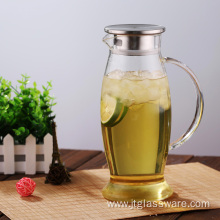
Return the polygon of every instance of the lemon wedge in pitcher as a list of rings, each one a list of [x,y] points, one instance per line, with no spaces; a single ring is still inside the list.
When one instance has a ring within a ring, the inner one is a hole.
[[[112,97],[108,95],[106,95],[102,98],[101,103],[101,121],[103,125],[108,127],[112,127],[119,123],[124,117],[126,114],[128,110],[128,107],[124,106],[119,100],[119,99]]]

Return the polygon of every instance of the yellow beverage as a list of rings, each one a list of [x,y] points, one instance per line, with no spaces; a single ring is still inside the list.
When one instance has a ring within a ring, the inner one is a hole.
[[[165,163],[165,158],[168,152],[169,135],[170,131],[170,109],[164,110],[156,100],[141,104],[130,106],[126,115],[122,121],[114,127],[106,127],[102,125],[103,136],[105,140],[106,150],[109,166],[113,175],[140,175],[161,173]]]
[[[118,70],[104,76],[101,99],[101,119],[105,118],[105,122],[102,121],[102,128],[103,138],[106,156],[110,171],[111,177],[111,183],[135,185],[138,184],[146,184],[164,181],[163,177],[163,173],[167,155],[170,137],[171,112],[169,87],[167,77],[160,72],[150,73],[146,71],[132,72],[123,72]],[[110,107],[112,101],[115,100],[115,106],[112,111]],[[107,113],[111,116],[106,116]],[[111,102],[107,100],[112,100]]]

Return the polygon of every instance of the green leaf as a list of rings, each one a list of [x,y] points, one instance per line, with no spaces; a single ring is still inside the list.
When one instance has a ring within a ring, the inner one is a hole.
[[[22,77],[26,79],[30,78],[30,76],[29,76],[25,73],[26,74],[21,74]]]
[[[23,83],[20,87],[21,90],[24,90],[25,88],[23,85]]]
[[[25,132],[25,128],[24,127],[20,127],[19,126],[18,131],[22,133]]]
[[[33,102],[29,104],[29,107],[35,107],[35,103]]]
[[[49,81],[47,82],[50,87],[52,87],[52,81]]]
[[[16,136],[19,136],[21,133],[19,130],[15,129],[13,129],[14,132]]]

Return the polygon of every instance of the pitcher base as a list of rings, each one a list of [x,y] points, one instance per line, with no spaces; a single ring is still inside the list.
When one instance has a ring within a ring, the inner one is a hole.
[[[102,191],[102,195],[108,200],[113,201],[124,201],[128,202],[139,201],[152,201],[163,200],[169,197],[173,194],[172,190],[165,180],[164,181],[157,183],[148,184],[144,185],[128,185],[118,184],[110,182],[104,187]]]

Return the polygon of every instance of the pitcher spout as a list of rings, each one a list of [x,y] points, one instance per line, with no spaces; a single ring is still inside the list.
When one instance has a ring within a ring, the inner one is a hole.
[[[104,36],[103,41],[109,48],[111,51],[113,49],[114,43],[114,35],[110,34],[108,34]]]

